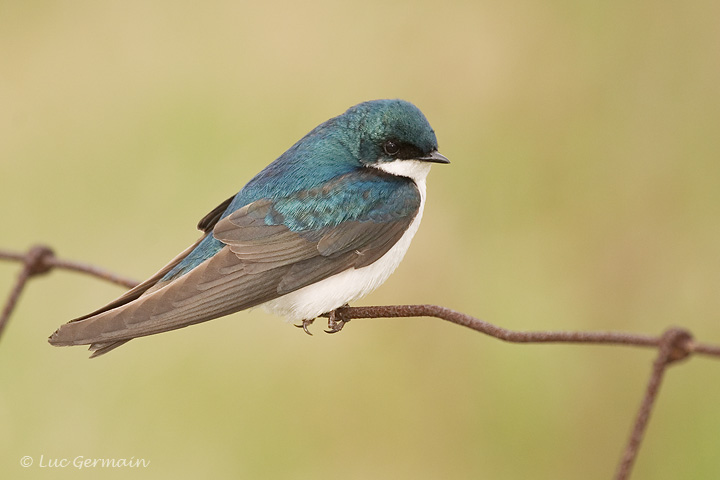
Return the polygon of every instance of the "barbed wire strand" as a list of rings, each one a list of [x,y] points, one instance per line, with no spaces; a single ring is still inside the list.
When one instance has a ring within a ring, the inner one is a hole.
[[[498,339],[512,343],[583,343],[659,347],[663,341],[663,337],[621,332],[531,331],[519,331],[509,330],[460,312],[436,305],[396,305],[394,306],[342,307],[336,311],[336,315],[346,322],[352,319],[426,317],[434,317],[467,327]],[[720,346],[696,342],[690,337],[682,347],[690,353],[694,353],[720,357]]]
[[[28,280],[33,276],[49,273],[54,268],[58,268],[83,273],[129,288],[134,287],[138,282],[86,263],[58,259],[49,247],[42,245],[35,245],[25,254],[0,249],[0,259],[22,262],[24,265],[17,278],[15,283],[8,296],[0,317],[0,339],[23,290]]]
[[[679,328],[670,328],[663,334],[657,356],[653,364],[652,373],[647,385],[645,394],[636,418],[630,438],[624,452],[615,479],[620,480],[625,480],[629,478],[647,425],[654,402],[657,397],[664,374],[667,368],[671,363],[687,358],[691,352],[686,347],[692,339],[687,331]]]
[[[330,319],[335,324],[340,323],[340,327],[352,319],[430,317],[442,319],[474,330],[504,341],[514,343],[580,343],[653,347],[658,349],[658,355],[654,361],[651,374],[627,444],[624,450],[615,478],[619,480],[629,479],[656,398],[666,369],[671,364],[695,354],[720,357],[720,345],[696,342],[687,330],[675,327],[667,329],[661,336],[654,336],[621,332],[525,331],[509,330],[460,312],[436,305],[394,305],[388,306],[354,307],[345,306],[337,309]],[[138,282],[86,263],[58,259],[49,247],[37,244],[24,254],[0,249],[0,259],[22,262],[24,264],[10,293],[0,316],[0,339],[8,320],[28,280],[33,276],[47,273],[56,268],[80,272],[129,288],[134,287]]]
[[[49,270],[41,266],[41,258],[52,254],[52,251],[45,247],[37,246],[31,249],[27,254],[23,255],[4,252],[0,252],[0,258],[5,258],[20,261],[24,263],[22,270],[18,274],[16,281],[0,314],[0,338],[1,338],[10,315],[14,309],[16,304],[25,285],[31,276],[48,272]]]

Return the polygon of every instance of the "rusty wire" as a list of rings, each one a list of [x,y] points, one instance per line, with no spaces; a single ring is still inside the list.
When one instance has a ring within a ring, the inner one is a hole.
[[[625,480],[630,478],[630,474],[636,458],[638,450],[648,423],[651,411],[659,390],[665,371],[671,363],[687,358],[691,352],[692,339],[688,331],[678,328],[670,328],[664,332],[661,338],[657,356],[653,364],[652,372],[648,382],[643,400],[637,414],[633,429],[620,462],[616,476],[616,480]]]
[[[115,274],[106,270],[85,263],[58,259],[49,247],[42,245],[35,245],[25,254],[3,250],[0,250],[0,259],[18,261],[24,264],[0,314],[0,339],[27,281],[33,276],[49,273],[54,268],[58,268],[87,274],[129,288],[134,287],[138,282]]]
[[[460,312],[436,305],[398,305],[394,306],[344,307],[337,310],[337,315],[347,322],[352,319],[389,318],[424,317],[432,317],[442,319],[477,331],[501,340],[513,343],[581,343],[659,347],[663,342],[663,336],[654,336],[621,332],[534,331],[515,331],[506,329]],[[720,346],[695,342],[688,332],[688,338],[681,347],[689,353],[695,353],[712,356],[720,357]]]
[[[615,478],[619,480],[625,480],[629,478],[665,372],[668,366],[693,354],[707,355],[720,358],[720,345],[696,342],[687,330],[680,328],[669,328],[660,336],[614,332],[532,331],[514,331],[503,328],[463,313],[435,305],[393,305],[395,306],[343,307],[336,310],[333,318],[345,323],[353,319],[423,317],[439,318],[474,330],[504,341],[514,343],[572,343],[622,345],[652,347],[659,351],[654,361],[651,374],[627,444],[623,452]],[[0,259],[22,262],[24,264],[10,293],[0,316],[0,337],[26,283],[33,276],[47,273],[56,268],[80,272],[129,288],[134,287],[138,282],[88,264],[58,259],[50,248],[39,244],[24,254],[0,250]]]

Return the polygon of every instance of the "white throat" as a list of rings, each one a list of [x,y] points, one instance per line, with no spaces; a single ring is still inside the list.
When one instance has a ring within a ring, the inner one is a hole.
[[[415,182],[419,189],[424,202],[426,179],[431,167],[431,163],[417,160],[395,160],[390,162],[375,164],[374,167],[387,173],[410,178]]]

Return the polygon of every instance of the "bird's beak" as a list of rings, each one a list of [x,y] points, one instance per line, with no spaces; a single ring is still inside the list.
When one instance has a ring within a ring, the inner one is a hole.
[[[422,161],[436,163],[445,164],[449,164],[450,162],[448,158],[436,151],[434,151],[427,155],[422,157],[418,157],[417,160]]]

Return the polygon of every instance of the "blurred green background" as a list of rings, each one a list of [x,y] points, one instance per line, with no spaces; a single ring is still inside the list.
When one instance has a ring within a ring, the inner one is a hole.
[[[22,251],[39,242],[50,244],[60,257],[90,262],[141,281],[197,238],[196,222],[315,125],[365,99],[400,97],[414,102],[426,113],[452,165],[433,168],[423,225],[398,272],[361,304],[436,303],[515,329],[619,330],[657,334],[670,325],[687,326],[699,339],[720,343],[720,2],[510,0],[441,2],[98,2],[0,1],[0,247]],[[15,478],[126,478],[128,469],[41,468],[38,462],[66,458],[145,458],[151,466],[130,471],[138,478],[361,479],[373,478],[604,479],[613,475],[643,391],[654,353],[648,349],[558,345],[514,346],[435,319],[355,320],[339,335],[307,335],[259,309],[129,344],[107,356],[90,362],[85,349],[51,349],[45,338],[61,323],[99,307],[123,290],[79,274],[56,272],[30,282],[0,344],[0,470]],[[700,356],[669,371],[635,469],[634,479],[719,478],[720,363]],[[20,266],[0,262],[0,295],[6,295]],[[30,469],[19,466],[26,454],[36,461]]]

